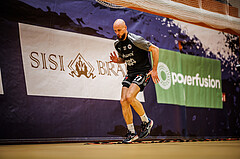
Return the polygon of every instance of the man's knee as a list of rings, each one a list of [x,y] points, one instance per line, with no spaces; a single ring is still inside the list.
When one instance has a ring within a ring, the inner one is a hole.
[[[132,103],[134,99],[134,97],[130,95],[127,95],[126,98],[122,98],[121,97],[120,102],[123,107],[126,103],[127,105]]]
[[[120,101],[121,105],[124,106],[126,104],[128,104],[128,102],[126,98],[121,98]]]
[[[130,94],[128,94],[126,98],[127,102],[131,104],[133,102],[134,98],[135,97]]]

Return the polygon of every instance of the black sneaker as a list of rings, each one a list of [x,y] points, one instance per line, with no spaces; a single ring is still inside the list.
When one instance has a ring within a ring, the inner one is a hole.
[[[126,136],[126,139],[125,139],[121,142],[126,143],[130,143],[138,139],[139,138],[137,134],[138,133],[131,133],[129,130]]]
[[[146,122],[142,122],[141,127],[141,132],[139,136],[140,138],[144,138],[148,136],[150,133],[151,129],[153,125],[153,119],[152,121],[149,117],[149,122],[148,123]]]

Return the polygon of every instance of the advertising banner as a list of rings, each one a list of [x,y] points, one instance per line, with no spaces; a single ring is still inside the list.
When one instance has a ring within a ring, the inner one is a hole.
[[[110,63],[109,54],[114,51],[114,40],[102,38],[52,29],[42,27],[19,23],[20,40],[21,44],[24,72],[26,81],[27,95],[48,96],[64,97],[85,98],[116,100],[120,100],[121,90],[121,83],[126,74],[126,66],[123,64]],[[144,100],[143,93],[139,93],[138,99],[143,102]]]
[[[221,64],[219,60],[214,60],[212,59],[188,55],[168,50],[160,49],[159,54],[158,75],[160,79],[159,83],[154,86],[156,87],[157,101],[159,103],[164,103],[182,105],[194,107],[213,108],[222,108],[222,101],[221,68]]]
[[[1,70],[0,68],[0,94],[4,94],[2,81]]]

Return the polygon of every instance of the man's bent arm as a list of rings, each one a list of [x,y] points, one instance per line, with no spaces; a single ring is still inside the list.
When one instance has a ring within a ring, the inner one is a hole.
[[[124,63],[125,63],[125,60],[123,58],[119,57],[118,58],[118,59],[117,63],[121,63],[119,64]]]
[[[149,51],[152,52],[153,62],[153,70],[156,71],[157,71],[158,62],[159,58],[159,48],[157,46],[153,45],[152,44],[149,48]]]
[[[111,61],[110,62],[119,63],[123,63],[126,61],[122,58],[117,56],[117,55],[114,50],[113,53],[110,53],[110,57]]]
[[[160,81],[158,76],[157,69],[159,58],[159,48],[157,46],[153,45],[152,44],[149,48],[149,51],[152,52],[153,62],[153,66],[152,71],[148,74],[151,74],[153,81],[155,84],[159,82]]]

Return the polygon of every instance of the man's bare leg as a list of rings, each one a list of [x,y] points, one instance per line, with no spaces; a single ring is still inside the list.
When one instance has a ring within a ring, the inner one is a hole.
[[[135,131],[133,121],[133,116],[131,107],[129,101],[128,103],[126,96],[127,98],[127,93],[129,89],[130,88],[124,87],[122,89],[121,100],[120,100],[122,107],[122,112],[129,131],[127,134],[127,138],[123,140],[123,143],[129,143],[138,139],[139,138]]]
[[[141,117],[142,123],[141,128],[141,132],[139,136],[141,138],[143,138],[149,135],[150,132],[153,125],[153,120],[149,119],[146,114],[144,110],[143,106],[136,98],[137,95],[140,91],[139,85],[132,83],[129,88],[128,92],[127,93],[127,100],[130,104],[135,110],[139,115]]]
[[[130,105],[130,104],[127,100],[127,93],[129,88],[125,87],[122,87],[122,91],[120,103],[121,103],[123,116],[127,125],[132,124],[133,124],[133,116],[132,111]]]
[[[126,98],[128,102],[129,104],[130,102],[130,104],[138,114],[140,117],[144,115],[145,113],[145,111],[142,104],[136,99],[137,94],[140,92],[140,89],[138,85],[134,83],[132,83],[129,88],[127,93]]]

